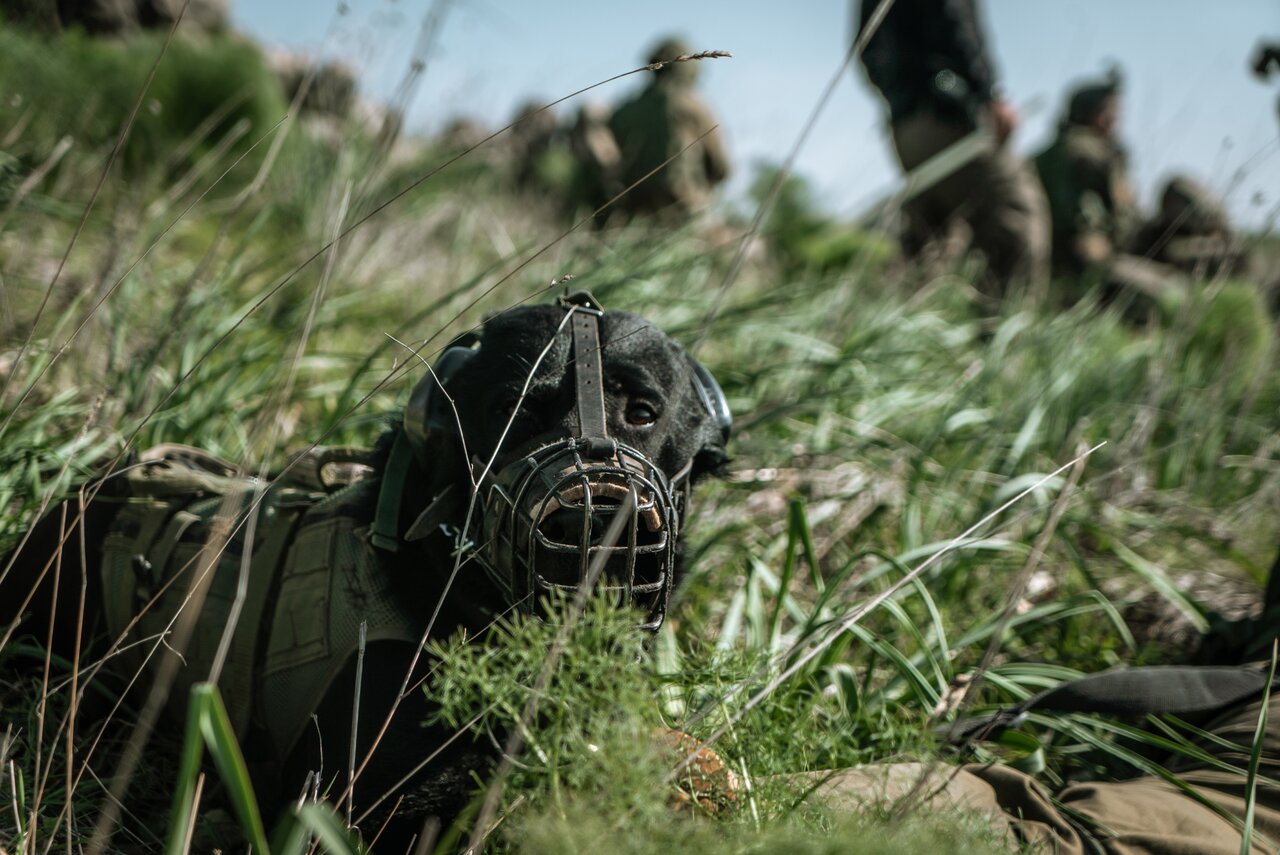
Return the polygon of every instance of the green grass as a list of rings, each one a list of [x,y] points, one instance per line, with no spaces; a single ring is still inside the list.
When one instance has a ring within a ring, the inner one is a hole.
[[[0,115],[11,141],[4,146],[14,155],[33,164],[43,159],[57,140],[69,135],[77,151],[104,152],[114,144],[165,41],[163,34],[142,34],[126,41],[94,38],[76,29],[56,36],[36,37],[11,26],[0,29],[0,91],[6,93]],[[236,36],[211,36],[200,40],[180,38],[168,46],[123,153],[124,166],[134,175],[172,179],[223,138],[232,135],[240,149],[282,118],[288,109],[281,88],[256,46]]]
[[[257,194],[239,199],[264,161],[258,149],[211,188],[245,148],[218,145],[236,124],[216,125],[190,155],[204,165],[187,186],[168,160],[223,95],[144,120],[76,243],[21,364],[13,363],[158,43],[147,39],[133,52],[66,39],[50,48],[0,31],[0,78],[45,87],[33,96],[66,106],[89,74],[111,78],[112,104],[78,119],[61,107],[36,116],[11,146],[18,181],[32,173],[66,132],[82,141],[0,221],[0,380],[10,387],[0,412],[0,548],[9,549],[40,508],[126,448],[173,441],[198,445],[257,470],[312,442],[370,444],[422,369],[387,383],[408,355],[397,340],[430,354],[489,310],[550,295],[549,282],[570,273],[610,308],[641,312],[696,350],[724,386],[736,418],[731,476],[696,495],[686,580],[662,634],[648,648],[608,615],[590,609],[574,632],[574,655],[563,659],[505,796],[506,815],[491,844],[516,851],[630,851],[986,851],[1004,846],[984,825],[947,816],[837,815],[805,799],[790,774],[937,754],[930,711],[996,645],[979,706],[1015,700],[1081,671],[1186,655],[1125,626],[1124,606],[1153,589],[1195,615],[1213,607],[1180,593],[1175,581],[1190,572],[1261,582],[1280,538],[1279,366],[1272,324],[1248,283],[1214,283],[1155,327],[1135,328],[1113,310],[1010,302],[995,319],[981,317],[964,271],[922,283],[884,257],[883,240],[806,216],[800,188],[787,217],[769,224],[778,252],[750,260],[720,304],[716,291],[734,250],[697,232],[645,224],[576,233],[503,280],[562,231],[545,202],[513,195],[493,173],[466,160],[391,206],[299,272],[293,272],[346,226],[439,161],[428,149],[408,163],[384,164],[355,128],[344,145],[322,146],[295,127]],[[65,761],[53,721],[37,726],[39,652],[0,651],[18,673],[1,691],[0,736],[13,723],[0,794],[19,809],[0,811],[0,843],[13,851],[25,834],[62,848],[62,805],[71,805],[73,838],[86,843],[102,792],[91,776],[70,793],[56,772],[40,792],[30,783]],[[443,645],[445,714],[458,725],[482,710],[491,729],[510,725],[526,706],[555,626],[511,625],[498,649]],[[1100,442],[1063,507],[1037,575],[1044,589],[1004,625],[1003,604],[1067,479],[1061,475],[994,519],[850,628],[746,715],[741,705],[806,648],[1008,499]],[[1040,719],[977,755],[1033,767],[1049,786],[1079,772],[1130,774],[1146,736],[1085,718]],[[671,817],[670,761],[644,735],[664,726],[702,737],[726,729],[715,749],[754,789],[729,818]],[[145,764],[126,810],[134,846],[153,849],[174,834],[172,767]],[[240,46],[213,44],[211,61],[179,42],[155,96],[189,84],[221,93]],[[272,849],[295,851],[310,833],[346,847],[324,811],[307,806],[298,825],[277,828]],[[239,780],[207,697],[201,738],[218,759],[206,772]],[[280,101],[270,94],[248,106],[246,145],[276,123]],[[55,64],[56,52],[84,49],[84,63]],[[109,747],[92,762],[99,776],[113,769]],[[51,57],[29,74],[14,57]],[[65,688],[51,695],[49,710],[65,709]],[[239,817],[254,799],[239,784]]]

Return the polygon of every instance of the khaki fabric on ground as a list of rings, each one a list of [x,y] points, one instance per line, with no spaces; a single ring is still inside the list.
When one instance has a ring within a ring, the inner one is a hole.
[[[904,205],[908,230],[903,236],[904,251],[912,255],[922,252],[931,243],[945,237],[956,220],[964,220],[972,231],[972,243],[986,255],[991,279],[988,296],[999,297],[1011,282],[1039,282],[1047,273],[1049,245],[1049,224],[1047,203],[1039,183],[1026,164],[1005,147],[992,145],[990,149],[911,199]],[[969,128],[942,120],[925,110],[893,123],[891,130],[895,149],[904,171],[910,171],[972,132]]]
[[[1240,771],[1229,771],[1183,758],[1165,765],[1194,791],[1194,795],[1160,778],[1148,775],[1127,781],[1075,783],[1052,796],[1033,777],[1008,767],[971,764],[959,769],[940,765],[931,770],[928,785],[916,791],[931,794],[930,808],[949,807],[982,813],[1007,826],[1016,840],[1062,855],[1105,853],[1109,855],[1239,855],[1242,840],[1241,829],[1247,807],[1245,774],[1261,706],[1261,701],[1236,708],[1205,728],[1215,737],[1199,744],[1218,761]],[[900,799],[914,789],[926,768],[924,764],[904,763],[811,774],[797,780],[815,783],[814,794],[836,810],[855,810]],[[1274,853],[1280,842],[1280,787],[1274,783],[1280,775],[1280,694],[1271,697],[1255,805],[1253,853]]]

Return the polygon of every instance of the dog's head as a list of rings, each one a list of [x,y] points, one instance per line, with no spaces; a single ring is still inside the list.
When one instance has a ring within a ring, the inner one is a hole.
[[[487,570],[514,605],[531,611],[544,593],[574,591],[597,580],[646,613],[645,624],[655,629],[661,622],[673,583],[676,549],[691,484],[723,466],[731,419],[721,391],[711,375],[678,344],[644,319],[628,313],[600,311],[583,295],[554,306],[520,307],[489,317],[479,334],[454,343],[415,389],[405,415],[405,434],[428,469],[445,460],[465,461],[465,467],[452,475],[468,491],[479,485],[466,533],[457,532],[458,543]]]

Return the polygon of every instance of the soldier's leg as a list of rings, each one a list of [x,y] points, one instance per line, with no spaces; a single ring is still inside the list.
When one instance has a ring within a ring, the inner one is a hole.
[[[990,785],[1001,808],[1012,817],[1011,826],[1026,839],[1040,830],[1046,816],[1070,825],[1079,837],[1096,839],[1104,852],[1158,855],[1237,855],[1241,846],[1241,830],[1248,804],[1247,771],[1262,704],[1261,700],[1235,709],[1205,727],[1214,736],[1199,746],[1213,755],[1214,763],[1184,758],[1164,764],[1180,783],[1152,775],[1116,782],[1085,782],[1066,787],[1045,809],[1040,792],[1026,775],[1006,767],[966,766],[966,770]],[[1271,783],[1280,771],[1280,693],[1268,700],[1268,725],[1263,735],[1262,756],[1254,803],[1255,853],[1274,853],[1280,842],[1280,788]]]
[[[1196,740],[1199,755],[1177,754],[1164,761],[1164,767],[1177,778],[1176,782],[1150,775],[1123,782],[1078,784],[1059,793],[1060,804],[1095,826],[1093,833],[1116,851],[1163,853],[1239,853],[1243,824],[1250,803],[1253,799],[1255,840],[1251,851],[1274,853],[1280,845],[1280,786],[1274,783],[1280,773],[1280,691],[1267,698],[1234,707],[1202,727],[1212,736]],[[1256,787],[1250,794],[1247,774],[1255,741],[1261,735],[1261,750]],[[1270,607],[1280,595],[1280,557],[1269,581],[1265,606]],[[1265,702],[1267,719],[1261,720]]]
[[[1061,805],[1092,826],[1092,834],[1107,844],[1107,851],[1180,855],[1187,853],[1235,855],[1240,852],[1243,824],[1248,804],[1247,771],[1262,704],[1261,700],[1237,708],[1206,728],[1214,737],[1199,746],[1213,755],[1216,767],[1197,759],[1165,763],[1184,786],[1151,775],[1128,781],[1078,784],[1067,788],[1057,796]],[[1269,699],[1268,719],[1254,800],[1254,853],[1274,853],[1280,844],[1280,788],[1273,784],[1280,769],[1280,693]]]
[[[924,211],[932,220],[929,227],[940,233],[949,220],[964,219],[972,231],[972,243],[982,251],[988,262],[989,282],[981,284],[986,295],[997,298],[1010,283],[1038,285],[1047,281],[1050,243],[1050,225],[1047,201],[1039,181],[1026,164],[1007,149],[993,146],[913,198],[907,209]],[[894,142],[904,170],[914,169],[935,155],[973,133],[970,129],[941,121],[925,113],[895,125]]]
[[[946,764],[898,763],[894,764],[876,764],[854,768],[792,776],[797,784],[812,791],[812,795],[836,811],[860,811],[889,808],[907,798],[917,799],[921,809],[932,811],[951,809],[978,814],[998,829],[1006,829],[1013,840],[1040,846],[1059,855],[1081,855],[1091,851],[1086,838],[1053,803],[1046,792],[1030,776],[1007,767],[971,765],[960,769]]]
[[[978,158],[969,167],[968,179],[975,189],[968,217],[974,236],[974,243],[986,256],[988,269],[988,290],[1000,296],[1011,287],[1029,287],[1042,289],[1048,280],[1051,233],[1047,199],[1039,181],[1027,164],[1002,147]]]
[[[1088,782],[1071,785],[1051,798],[1034,778],[1006,766],[972,764],[959,769],[940,765],[928,771],[922,764],[890,764],[797,776],[797,782],[812,786],[814,794],[836,809],[857,810],[894,803],[908,793],[925,794],[928,808],[947,807],[986,813],[992,822],[1005,824],[1020,841],[1045,845],[1058,853],[1098,852],[1157,855],[1235,855],[1240,851],[1243,822],[1249,802],[1246,772],[1262,706],[1262,700],[1234,709],[1205,728],[1214,736],[1199,746],[1214,755],[1212,764],[1196,759],[1165,763],[1181,784],[1151,775],[1120,782]],[[1268,700],[1268,725],[1263,735],[1262,756],[1254,798],[1255,852],[1273,853],[1280,844],[1280,787],[1272,783],[1280,774],[1280,696],[1279,692]],[[926,770],[931,778],[920,784]]]
[[[1243,800],[1218,798],[1202,787],[1193,787],[1197,795],[1191,795],[1174,784],[1153,776],[1145,776],[1134,780],[1118,782],[1095,782],[1073,785],[1058,795],[1058,802],[1089,835],[1100,843],[1104,852],[1151,855],[1239,855],[1242,837],[1238,820],[1243,817]],[[1260,814],[1255,817],[1255,843],[1250,851],[1260,854],[1275,852],[1275,844],[1269,844],[1274,819]],[[1236,819],[1221,815],[1224,810]]]
[[[900,235],[903,254],[910,258],[918,258],[931,266],[939,266],[955,259],[959,253],[954,241],[957,207],[963,202],[963,194],[947,186],[945,181],[913,195],[901,205],[905,223]],[[894,124],[891,131],[895,152],[905,174],[910,172],[966,135],[965,129],[941,121],[927,113],[919,113]]]

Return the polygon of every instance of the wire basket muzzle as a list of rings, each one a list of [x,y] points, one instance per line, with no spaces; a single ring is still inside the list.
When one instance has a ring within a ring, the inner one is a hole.
[[[642,626],[655,631],[664,619],[673,579],[682,494],[673,492],[665,475],[639,451],[611,440],[570,438],[544,447],[498,471],[485,494],[485,563],[520,607],[533,612],[540,602],[572,599],[584,586],[643,612]]]

